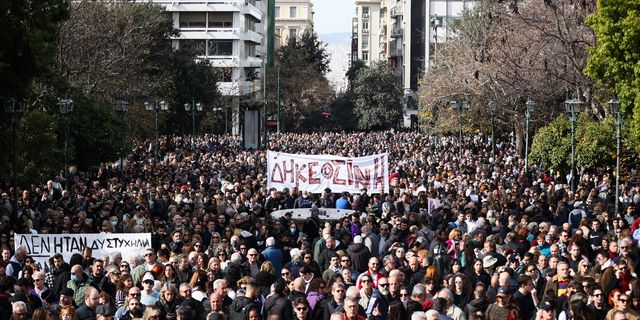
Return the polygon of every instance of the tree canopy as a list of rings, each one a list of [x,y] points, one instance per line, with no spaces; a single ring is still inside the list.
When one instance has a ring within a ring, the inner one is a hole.
[[[357,118],[358,124],[358,128],[367,130],[390,127],[397,127],[402,118],[402,87],[393,73],[388,67],[385,61],[373,63],[370,67],[362,68],[357,74],[354,85],[354,90],[355,102],[354,113]]]
[[[589,56],[585,70],[586,74],[596,81],[599,86],[612,89],[619,97],[622,102],[622,110],[624,115],[632,120],[632,137],[637,146],[640,140],[640,2],[632,0],[597,0],[597,6],[598,10],[586,19],[586,24],[594,30],[596,41],[589,51]]]
[[[317,126],[322,112],[328,111],[328,106],[335,96],[325,75],[329,68],[329,57],[326,51],[326,45],[321,42],[314,32],[305,32],[299,39],[290,38],[286,45],[279,50],[275,68],[269,74],[269,99],[274,105],[277,99],[275,88],[278,82],[278,68],[280,72],[280,96],[281,106],[280,115],[283,126],[289,128],[294,127],[301,128],[303,123],[307,126]],[[298,119],[304,119],[302,122]]]

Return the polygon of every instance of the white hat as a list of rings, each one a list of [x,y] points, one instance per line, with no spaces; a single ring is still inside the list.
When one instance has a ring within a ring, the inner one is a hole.
[[[483,267],[485,268],[489,268],[496,264],[498,261],[498,259],[490,255],[486,255],[483,259]]]
[[[143,282],[150,280],[151,281],[155,281],[155,280],[154,276],[150,273],[148,273],[144,275],[142,281]]]
[[[357,234],[354,238],[354,243],[362,243],[363,241],[362,236],[358,235]]]

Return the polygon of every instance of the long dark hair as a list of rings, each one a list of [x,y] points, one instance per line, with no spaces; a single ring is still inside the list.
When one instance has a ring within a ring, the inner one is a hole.
[[[394,301],[389,305],[388,320],[403,320],[408,318],[403,304],[401,301]]]

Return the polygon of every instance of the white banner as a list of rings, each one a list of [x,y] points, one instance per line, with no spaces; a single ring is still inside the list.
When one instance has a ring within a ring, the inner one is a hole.
[[[145,255],[146,249],[151,247],[151,233],[100,233],[98,234],[15,234],[14,241],[15,248],[21,245],[25,246],[28,255],[43,267],[48,267],[48,259],[55,254],[59,253],[63,255],[65,262],[69,262],[72,255],[76,253],[82,254],[83,249],[86,247],[92,248],[92,256],[95,258],[101,258],[108,255],[113,252],[121,252],[124,261],[129,261],[130,258],[136,255]]]
[[[296,187],[300,190],[304,190],[314,193],[320,193],[327,187],[331,189],[334,194],[346,191],[352,193],[359,193],[359,189],[366,188],[369,194],[378,193],[387,193],[389,189],[388,153],[362,157],[349,158],[330,155],[313,155],[291,154],[272,151],[267,151],[267,175],[269,188],[273,187],[279,190]]]

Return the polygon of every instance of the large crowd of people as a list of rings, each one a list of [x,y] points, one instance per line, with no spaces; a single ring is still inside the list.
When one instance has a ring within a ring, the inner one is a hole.
[[[229,136],[162,137],[156,159],[152,141],[137,146],[123,162],[84,172],[72,169],[69,174],[23,190],[2,189],[0,236],[0,319],[231,319],[269,320],[408,319],[500,320],[561,319],[640,319],[640,284],[637,273],[640,269],[640,187],[621,183],[619,199],[615,197],[615,177],[610,171],[585,168],[575,177],[576,191],[571,190],[570,177],[531,165],[528,169],[512,143],[498,143],[494,150],[483,136],[466,135],[463,139],[427,136],[418,132],[389,132],[285,134],[271,136],[267,149],[300,154],[327,154],[352,157],[388,152],[390,193],[364,189],[354,194],[325,191],[317,195],[295,188],[279,190],[269,188],[266,181],[266,150],[243,150],[240,139]],[[13,245],[16,234],[54,234],[119,233],[151,233],[151,245],[144,254],[125,260],[119,252],[97,257],[88,246],[66,259],[61,253],[53,256],[43,265],[30,256],[26,247]],[[311,216],[299,221],[289,217],[271,218],[272,211],[308,207]],[[323,221],[318,211],[335,207],[355,210],[353,214],[336,221]],[[12,192],[20,194],[17,207],[12,206]]]

